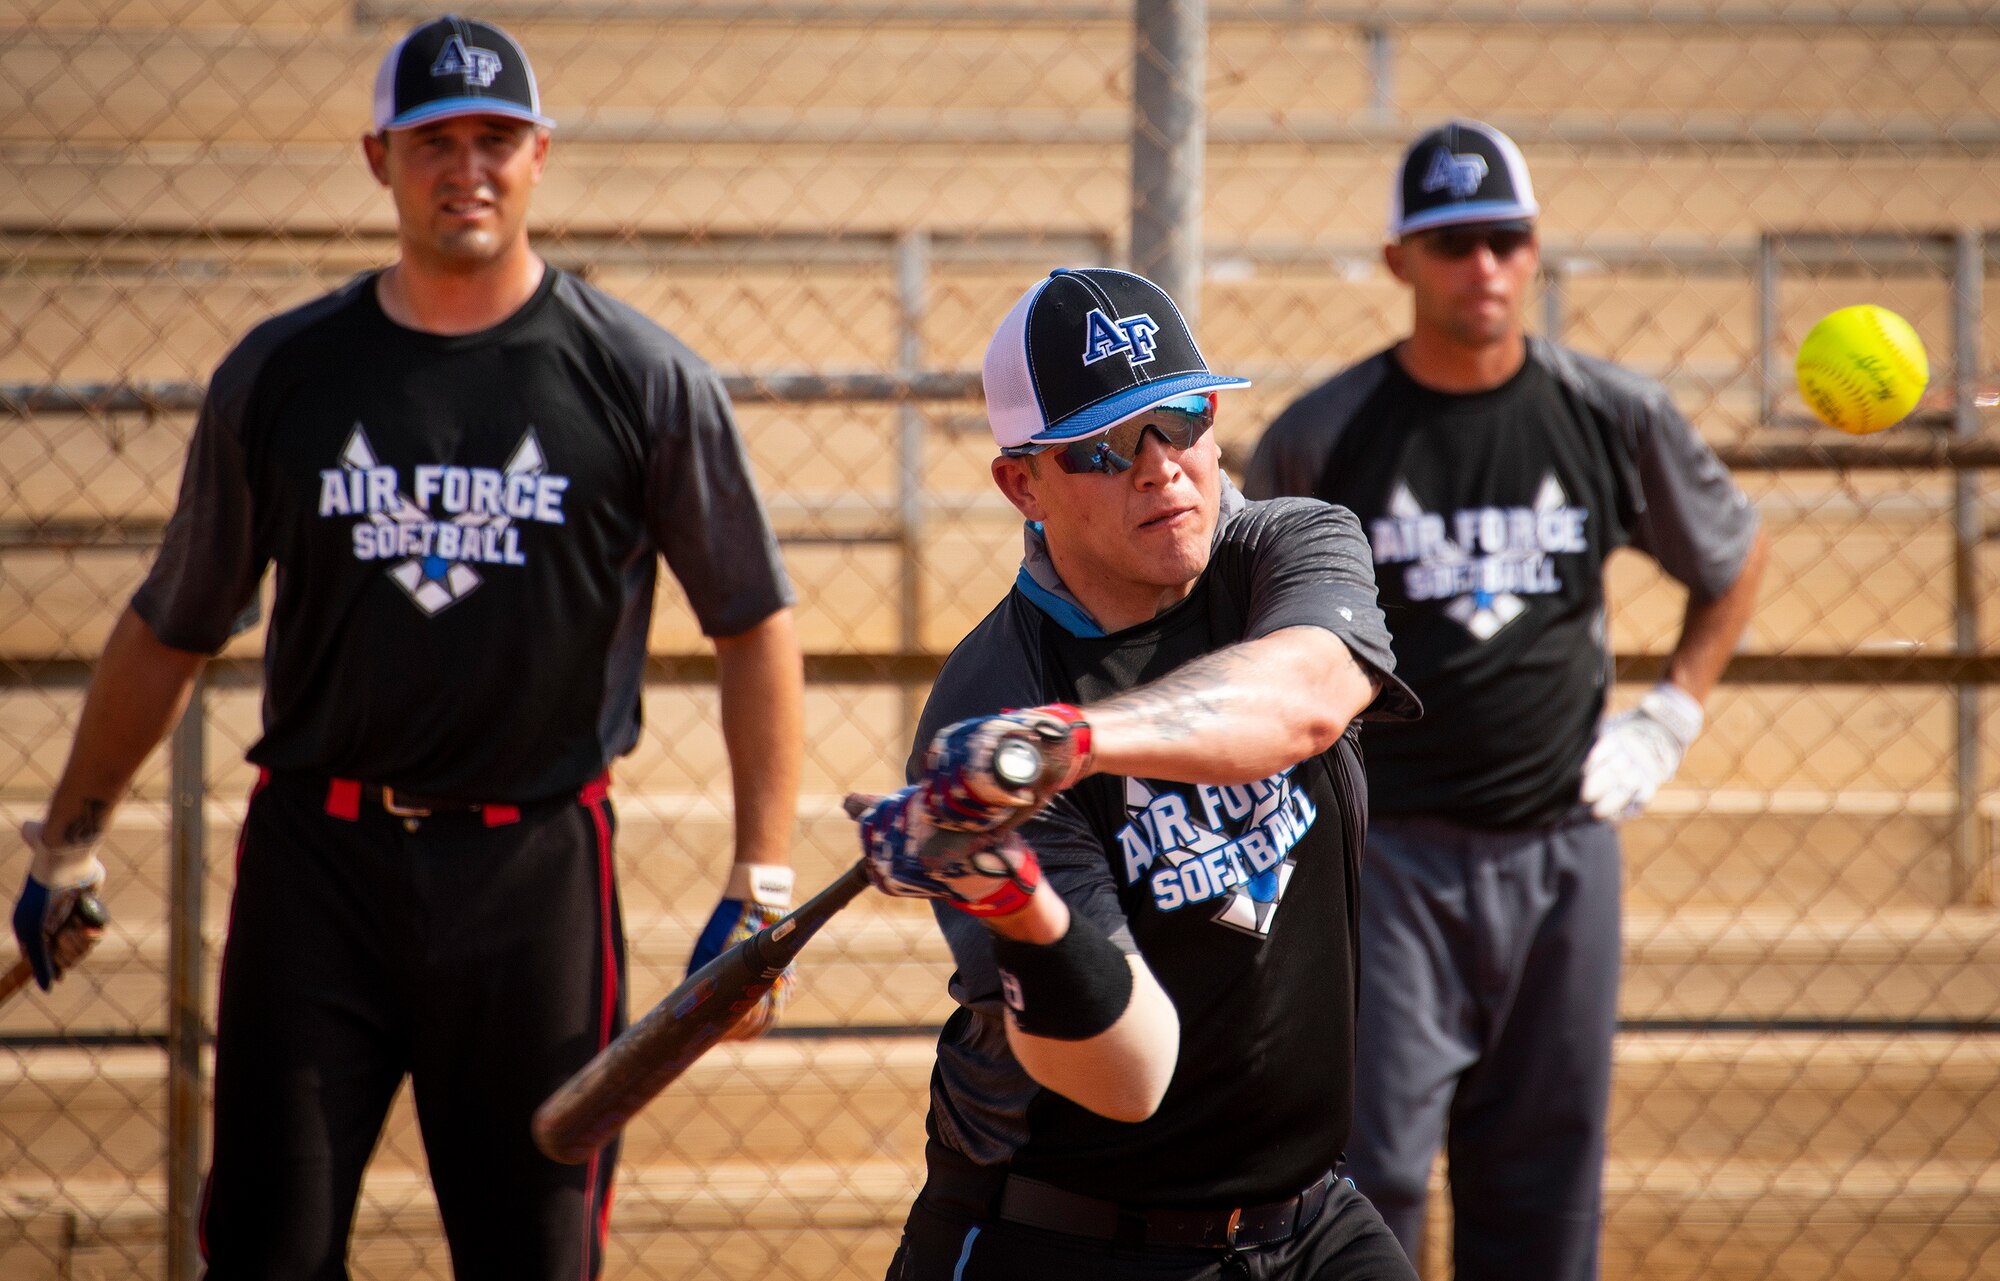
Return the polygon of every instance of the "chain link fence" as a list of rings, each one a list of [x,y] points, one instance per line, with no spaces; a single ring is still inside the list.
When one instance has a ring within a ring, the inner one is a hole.
[[[2000,672],[1988,473],[2000,460],[1981,408],[1998,318],[1986,305],[2000,173],[2000,19],[1973,0],[1403,3],[1211,0],[1193,54],[1137,56],[1131,4],[884,1],[493,0],[477,10],[526,44],[560,128],[534,224],[544,254],[640,306],[725,371],[795,579],[808,664],[807,769],[795,860],[811,885],[852,859],[841,793],[893,786],[928,675],[1010,582],[1018,524],[989,484],[977,362],[993,326],[1025,285],[1055,264],[1155,261],[1200,280],[1200,331],[1212,361],[1257,380],[1224,407],[1225,457],[1237,465],[1292,396],[1404,331],[1408,304],[1378,262],[1389,175],[1404,141],[1451,113],[1493,120],[1523,144],[1546,212],[1538,329],[1661,378],[1759,503],[1775,547],[1753,630],[1676,782],[1628,832],[1626,978],[1607,1197],[1608,1276],[1970,1279],[2000,1272],[2000,923],[1993,899],[1996,716],[1984,691]],[[392,212],[358,155],[376,59],[427,8],[413,0],[7,0],[0,23],[0,799],[8,824],[38,815],[65,755],[91,661],[158,542],[204,378],[248,326],[394,255]],[[187,1226],[205,1138],[205,1032],[259,705],[254,635],[213,664],[199,715],[143,774],[108,839],[115,926],[88,965],[54,991],[0,1007],[0,1275],[18,1279],[191,1275]],[[922,1108],[949,963],[926,912],[871,897],[828,927],[781,1033],[712,1054],[632,1126],[619,1179],[611,1276],[879,1278],[921,1171]],[[729,794],[707,649],[671,587],[658,607],[644,746],[616,772],[635,1012],[676,980],[728,856]],[[1933,389],[1913,423],[1861,442],[1808,426],[1790,382],[1791,352],[1817,315],[1860,300],[1888,304],[1915,324],[1933,358]],[[353,1236],[353,1274],[386,1281],[450,1275],[407,1098],[386,1128]],[[1680,622],[1680,590],[1636,559],[1613,563],[1621,705],[1655,674]],[[1171,89],[1134,138],[1135,65]],[[1447,1273],[1440,1212],[1426,1275]],[[1167,115],[1203,134],[1144,137]]]

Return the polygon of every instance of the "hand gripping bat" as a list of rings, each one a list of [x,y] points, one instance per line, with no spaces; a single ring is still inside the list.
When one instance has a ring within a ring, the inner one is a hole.
[[[743,1014],[753,1008],[818,931],[870,885],[865,861],[859,862],[783,919],[726,951],[689,976],[546,1099],[535,1113],[531,1127],[536,1146],[552,1159],[573,1165],[587,1160],[648,1103],[721,1039]],[[1004,786],[1023,788],[1039,776],[1042,766],[1041,750],[1029,739],[995,753],[993,769]],[[963,833],[942,833],[943,838],[966,839]],[[1031,811],[1023,810],[1012,822],[1024,820]]]
[[[91,894],[84,894],[79,897],[63,927],[64,931],[80,931],[87,928],[102,929],[109,923],[109,916],[101,901]],[[0,1006],[9,1001],[33,980],[33,966],[26,956],[22,956],[0,979]]]

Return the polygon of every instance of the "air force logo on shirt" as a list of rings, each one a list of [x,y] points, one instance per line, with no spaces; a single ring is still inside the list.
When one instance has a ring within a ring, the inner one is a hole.
[[[490,87],[502,69],[501,57],[492,50],[467,45],[462,36],[454,35],[445,45],[429,72],[434,78],[460,74],[466,87]]]
[[[1380,567],[1400,565],[1403,590],[1411,602],[1444,601],[1443,611],[1483,643],[1527,610],[1525,597],[1555,594],[1563,589],[1554,556],[1587,552],[1588,509],[1570,506],[1554,473],[1546,473],[1531,507],[1468,507],[1447,515],[1426,511],[1405,480],[1396,480],[1384,515],[1370,522],[1370,540],[1375,562]]]
[[[1489,171],[1488,161],[1478,153],[1453,153],[1440,146],[1434,153],[1421,185],[1425,192],[1449,191],[1454,198],[1464,199],[1474,195]]]
[[[1225,926],[1255,935],[1267,935],[1295,867],[1288,854],[1317,819],[1316,807],[1304,790],[1294,787],[1290,769],[1249,785],[1194,785],[1191,797],[1170,787],[1157,790],[1142,779],[1127,778],[1125,800],[1128,821],[1117,835],[1125,884],[1145,883],[1158,909],[1166,913],[1202,903],[1216,903],[1214,919]]]
[[[319,517],[360,517],[351,528],[354,559],[391,561],[388,574],[426,615],[435,615],[476,589],[483,580],[475,565],[527,565],[518,530],[519,523],[565,524],[563,504],[570,478],[550,473],[533,428],[527,429],[503,469],[423,464],[412,471],[414,499],[403,491],[397,468],[380,463],[362,425],[357,423],[335,467],[320,471]]]
[[[1082,361],[1087,367],[1120,352],[1125,354],[1130,364],[1136,366],[1150,362],[1156,354],[1158,325],[1148,313],[1113,320],[1100,309],[1093,308],[1086,317],[1086,347]]]

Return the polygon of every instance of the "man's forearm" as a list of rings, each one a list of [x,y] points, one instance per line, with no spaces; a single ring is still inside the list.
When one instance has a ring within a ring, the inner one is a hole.
[[[1096,772],[1179,781],[1223,784],[1255,782],[1329,748],[1352,719],[1374,699],[1380,683],[1331,631],[1302,625],[1221,650],[1190,662],[1155,681],[1085,708],[1092,732],[1092,768]]]
[[[1731,658],[1752,616],[1768,555],[1768,543],[1764,530],[1758,529],[1734,583],[1720,595],[1709,601],[1689,601],[1679,639],[1666,667],[1665,678],[1700,702],[1705,701]]]
[[[1124,958],[1132,973],[1131,993],[1125,1009],[1101,1033],[1078,1039],[1055,1039],[1024,1032],[1016,1015],[1007,1016],[1007,1038],[1016,1058],[1037,1083],[1100,1115],[1129,1122],[1141,1121],[1156,1109],[1170,1082],[1178,1060],[1178,1019],[1172,1003],[1142,959],[1135,956]],[[1007,916],[989,918],[984,922],[998,936],[1040,946],[1050,946],[1072,927],[1072,913],[1046,880],[1037,886],[1024,909]]]
[[[791,610],[781,609],[745,633],[716,639],[722,731],[730,763],[735,810],[735,858],[737,862],[784,863],[788,861],[801,774],[803,723],[803,668]]]
[[[143,620],[128,607],[115,625],[94,673],[68,761],[49,806],[44,825],[44,840],[57,847],[85,844],[100,837],[140,766],[172,728],[184,710],[194,681],[207,657],[163,645]]]

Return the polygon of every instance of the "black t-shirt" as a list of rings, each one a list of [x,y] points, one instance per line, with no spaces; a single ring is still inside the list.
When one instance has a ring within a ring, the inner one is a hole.
[[[399,327],[378,306],[374,273],[254,329],[217,369],[195,429],[180,499],[159,558],[132,605],[167,646],[212,653],[252,618],[264,566],[276,563],[275,598],[265,650],[264,735],[248,754],[255,764],[383,782],[416,793],[499,801],[535,800],[575,789],[635,744],[657,559],[663,552],[709,635],[741,633],[792,599],[719,379],[683,345],[638,312],[552,267],[531,299],[503,323],[472,335],[440,336]]]
[[[1330,750],[1251,786],[1216,787],[1097,775],[1060,796],[1021,831],[1069,907],[1145,958],[1179,1012],[1181,1037],[1177,1070],[1157,1113],[1136,1125],[1109,1120],[1033,1083],[1008,1050],[988,928],[950,908],[937,911],[958,967],[951,988],[961,1006],[944,1029],[932,1089],[931,1134],[965,1157],[1095,1196],[1152,1207],[1255,1203],[1294,1194],[1334,1162],[1349,1131],[1355,985],[1355,883],[1367,808],[1353,729]],[[1093,702],[1163,676],[1193,658],[1291,626],[1320,626],[1337,634],[1361,662],[1386,675],[1394,669],[1360,532],[1352,516],[1314,501],[1252,503],[1221,524],[1211,563],[1188,597],[1152,620],[1109,635],[1077,635],[1018,587],[954,651],[934,687],[919,728],[910,777],[935,731],[960,719],[1050,701]],[[1389,675],[1376,709],[1395,716],[1415,712],[1407,691]]]
[[[1252,494],[1309,493],[1352,508],[1367,531],[1402,675],[1426,704],[1425,720],[1371,731],[1367,745],[1371,806],[1377,815],[1434,814],[1488,827],[1521,827],[1558,821],[1577,809],[1582,765],[1603,709],[1609,674],[1603,587],[1603,564],[1612,550],[1631,543],[1652,555],[1703,600],[1732,584],[1756,528],[1756,514],[1719,462],[1655,384],[1605,363],[1533,340],[1523,367],[1501,387],[1475,394],[1443,394],[1415,383],[1390,352],[1380,353],[1303,397],[1276,420],[1260,444],[1245,485]]]

